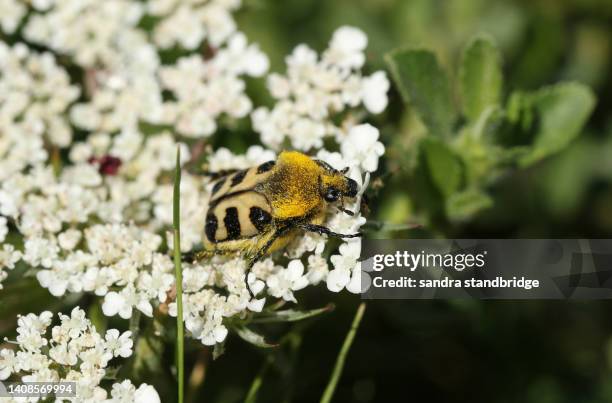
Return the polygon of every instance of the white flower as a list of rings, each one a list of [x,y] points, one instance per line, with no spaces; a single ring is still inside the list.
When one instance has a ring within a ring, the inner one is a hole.
[[[159,302],[164,302],[169,291],[174,283],[174,278],[173,274],[169,273],[168,267],[166,266],[165,270],[162,270],[154,268],[152,272],[141,272],[138,284],[138,288],[146,292],[152,298],[157,298]],[[160,256],[159,259],[164,259],[164,255],[155,255]]]
[[[12,34],[17,28],[23,17],[26,13],[26,8],[20,1],[12,0],[0,0],[0,28],[7,33]]]
[[[327,278],[327,287],[330,291],[334,292],[338,292],[345,288],[350,281],[351,271],[343,268],[341,269],[334,269],[329,272]]]
[[[64,276],[59,276],[53,275],[53,272],[49,270],[42,270],[36,273],[36,277],[40,284],[43,288],[47,288],[52,295],[58,297],[63,296],[66,292],[68,285],[68,279]]]
[[[132,352],[133,341],[131,338],[132,334],[131,331],[127,331],[120,335],[119,331],[115,329],[110,329],[106,332],[105,339],[107,344],[107,348],[112,352],[113,356],[118,357],[120,356],[125,358],[131,356]]]
[[[276,273],[272,275],[267,279],[268,291],[271,295],[288,301],[297,302],[293,294],[293,291],[297,291],[309,285],[307,277],[303,275],[304,271],[304,267],[301,261],[297,260],[292,260],[289,264],[286,269],[281,269]]]
[[[78,358],[76,349],[71,348],[67,343],[64,343],[53,346],[49,351],[49,356],[56,362],[62,365],[73,366],[77,364]]]
[[[119,313],[121,317],[126,319],[131,317],[132,311],[132,306],[126,303],[125,298],[116,292],[109,292],[105,297],[102,307],[103,313],[107,316],[113,316]]]
[[[327,278],[327,285],[329,290],[333,292],[339,292],[348,285],[351,280],[351,275],[357,266],[361,251],[361,240],[352,240],[342,244],[339,249],[340,255],[332,255],[330,259],[335,268],[329,272]]]
[[[266,298],[262,298],[260,299],[254,299],[249,302],[248,309],[253,312],[260,312],[262,311],[266,301]]]
[[[159,396],[157,392],[153,386],[143,383],[138,387],[134,393],[134,403],[160,403],[161,401]]]
[[[254,295],[258,295],[264,289],[265,285],[266,284],[262,281],[257,279],[255,273],[251,272],[248,276],[247,282],[249,287],[251,291]],[[255,304],[256,308],[259,304]]]
[[[163,87],[173,93],[176,100],[167,102],[164,106],[175,114],[176,129],[184,135],[191,137],[203,137],[210,136],[217,128],[216,120],[224,114],[238,119],[245,116],[252,110],[252,103],[244,93],[245,85],[240,76],[245,75],[260,76],[268,69],[268,60],[256,45],[248,45],[244,34],[238,33],[233,35],[226,48],[219,49],[213,59],[205,60],[199,55],[193,55],[179,59],[175,65],[162,67],[160,71],[160,78]]]
[[[327,55],[329,59],[343,67],[352,68],[360,68],[364,64],[365,58],[363,52],[367,45],[367,36],[358,28],[348,26],[344,26],[339,28],[334,32]]]
[[[73,250],[81,239],[82,235],[81,232],[75,229],[69,229],[63,232],[58,235],[58,242],[61,248],[65,250]]]
[[[162,48],[167,48],[178,44],[187,49],[194,49],[206,38],[213,47],[218,47],[224,43],[236,29],[236,25],[230,13],[241,5],[239,0],[213,0],[204,2],[194,1],[183,2],[179,0],[149,0],[148,5],[148,11],[153,15],[162,19],[154,30],[154,40]]]
[[[111,66],[117,62],[117,47],[123,37],[136,27],[142,13],[142,7],[140,3],[123,0],[111,0],[100,2],[93,0],[64,0],[53,2],[53,6],[44,13],[33,13],[27,21],[24,31],[25,37],[30,41],[45,45],[60,53],[71,55],[74,61],[81,66],[90,67],[98,63]]]
[[[119,292],[109,292],[105,297],[102,307],[103,313],[107,316],[113,316],[118,314],[122,318],[127,319],[131,317],[133,308],[135,307],[146,315],[152,317],[152,306],[145,294],[137,292],[132,285],[124,288]]]
[[[125,332],[120,335],[118,330],[109,328],[104,339],[86,317],[83,310],[77,307],[73,309],[70,316],[60,314],[61,324],[52,328],[50,338],[48,329],[53,315],[47,311],[40,315],[30,314],[19,317],[17,331],[18,352],[6,349],[0,349],[0,380],[7,379],[11,374],[20,373],[22,382],[75,382],[77,395],[80,401],[143,402],[160,402],[159,397],[151,386],[143,383],[137,390],[128,380],[112,385],[112,400],[106,400],[107,392],[99,386],[104,379],[109,361],[114,357],[129,357],[132,352],[131,332]],[[56,371],[58,367],[62,368],[61,372]],[[50,346],[48,350],[41,347]]]
[[[317,254],[313,254],[308,257],[308,268],[307,277],[310,284],[314,285],[318,285],[321,281],[325,280],[329,272],[329,268],[326,259]]]
[[[57,245],[54,241],[43,238],[31,238],[25,241],[25,252],[23,258],[24,260],[33,266],[42,266],[46,268],[50,268],[54,262],[58,255],[59,249]]]
[[[343,139],[341,146],[341,152],[346,159],[352,165],[360,166],[364,171],[373,172],[377,170],[379,157],[383,155],[385,150],[383,144],[378,141],[379,133],[378,129],[369,124],[361,124],[350,129],[345,139]]]
[[[379,71],[363,79],[362,86],[362,93],[363,103],[367,110],[376,114],[381,113],[386,108],[388,101],[387,93],[390,87],[390,84],[385,72]]]
[[[18,364],[13,351],[8,349],[2,349],[0,352],[0,381],[5,380],[12,374],[18,366],[16,365]]]
[[[6,217],[1,217],[0,215],[0,243],[4,242],[5,239],[8,232],[7,221]]]
[[[2,282],[8,275],[7,270],[13,270],[16,264],[22,257],[22,253],[15,249],[13,245],[7,243],[3,243],[0,249],[0,291],[3,287]]]
[[[362,289],[361,263],[359,261],[353,269],[350,282],[346,285],[346,289],[350,292],[356,294],[361,293]]]
[[[338,126],[334,119],[350,108],[355,108],[361,104],[371,113],[381,113],[386,106],[389,83],[384,72],[376,72],[372,76],[363,78],[358,70],[362,67],[365,61],[364,51],[367,44],[367,38],[361,30],[351,27],[341,27],[334,34],[328,48],[319,59],[318,55],[306,45],[298,45],[286,59],[287,67],[286,75],[274,73],[268,76],[267,84],[271,94],[277,101],[272,110],[265,107],[257,108],[250,114],[254,130],[260,134],[261,141],[269,147],[278,149],[283,147],[285,138],[289,139],[294,148],[305,151],[322,148],[324,139],[340,135],[357,122],[353,122],[354,117],[348,113],[345,122]]]
[[[0,84],[4,101],[0,103],[0,182],[30,166],[35,166],[47,160],[47,154],[43,143],[47,141],[60,147],[68,146],[72,137],[72,132],[64,115],[68,107],[79,95],[79,89],[70,83],[70,78],[64,69],[57,65],[55,58],[49,53],[33,53],[22,42],[10,47],[0,41]],[[8,0],[1,0],[0,5],[0,26],[5,15],[2,10]],[[22,5],[16,4],[16,11]],[[7,10],[9,19],[11,14]]]

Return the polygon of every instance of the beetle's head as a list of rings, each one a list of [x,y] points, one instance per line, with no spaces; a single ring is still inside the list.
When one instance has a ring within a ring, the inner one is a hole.
[[[322,198],[328,203],[343,202],[344,198],[355,198],[358,193],[359,187],[356,181],[346,176],[348,169],[347,167],[341,171],[335,169],[328,164],[320,160],[316,160],[317,164],[323,169],[319,177],[319,191]],[[349,212],[341,208],[342,212],[351,213]]]

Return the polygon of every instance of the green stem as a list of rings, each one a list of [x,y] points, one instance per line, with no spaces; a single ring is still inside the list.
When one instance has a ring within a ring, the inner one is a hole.
[[[60,177],[59,176],[62,170],[62,164],[60,152],[58,146],[54,145],[52,146],[51,147],[51,155],[50,159],[51,161],[51,165],[53,169],[53,172],[56,177]]]
[[[245,399],[245,403],[256,403],[257,397],[258,392],[263,382],[263,379],[273,361],[272,355],[268,355],[265,360],[259,372],[253,381],[250,387]]]
[[[140,329],[140,323],[141,313],[138,309],[134,309],[132,315],[130,319],[129,328],[132,333],[132,339],[134,343],[135,346],[139,335]]]
[[[420,223],[393,223],[382,221],[376,221],[370,220],[364,225],[365,229],[370,229],[378,231],[386,231],[390,232],[397,231],[412,230],[416,229],[423,228],[424,225]]]
[[[347,355],[350,349],[366,307],[365,303],[361,303],[358,308],[348,333],[347,334],[341,349],[339,353],[328,384],[319,403],[330,403],[335,391],[337,384],[342,373]]]
[[[180,156],[180,148],[177,147],[177,153],[173,200],[173,207],[174,253],[174,260],[176,284],[177,320],[177,366],[178,388],[178,402],[183,403],[184,399],[184,338],[183,315],[182,284],[181,250],[180,247],[180,183],[181,179]]]

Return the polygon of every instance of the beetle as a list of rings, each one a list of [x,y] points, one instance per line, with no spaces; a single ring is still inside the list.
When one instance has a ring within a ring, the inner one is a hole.
[[[186,259],[199,260],[218,254],[241,254],[248,260],[245,283],[254,264],[266,256],[283,248],[304,231],[342,238],[360,237],[362,233],[348,234],[336,233],[323,225],[329,206],[335,205],[346,214],[354,214],[343,207],[345,199],[353,199],[358,195],[359,187],[356,181],[346,176],[348,168],[340,171],[323,162],[296,151],[282,151],[276,160],[268,161],[250,169],[225,171],[208,174],[216,180],[212,187],[208,210],[206,215],[203,240],[203,250],[186,255]],[[247,290],[253,295],[247,283]]]

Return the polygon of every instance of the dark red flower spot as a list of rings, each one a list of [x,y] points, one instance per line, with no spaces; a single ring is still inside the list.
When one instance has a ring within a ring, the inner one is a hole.
[[[98,166],[98,170],[102,175],[106,175],[113,176],[117,174],[122,162],[119,158],[109,155],[105,155],[101,157],[91,157],[89,160],[90,163]]]

